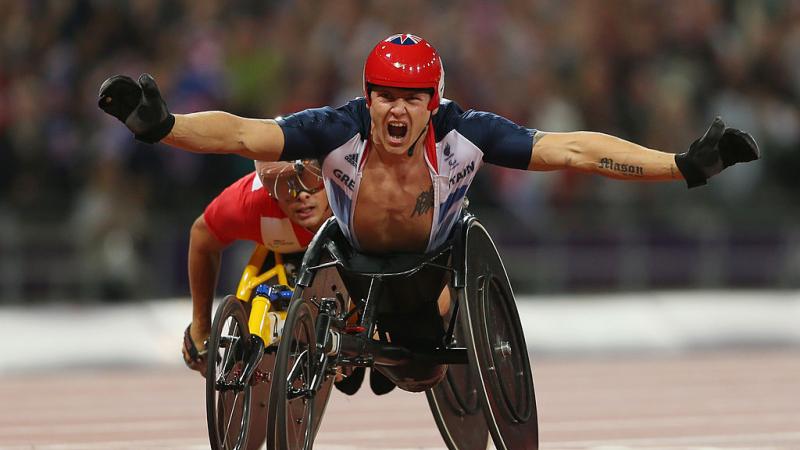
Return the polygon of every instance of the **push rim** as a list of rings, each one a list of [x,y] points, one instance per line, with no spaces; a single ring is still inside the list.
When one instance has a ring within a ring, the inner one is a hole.
[[[240,449],[245,447],[247,439],[252,388],[248,385],[240,389],[230,389],[229,386],[237,379],[243,367],[244,345],[250,339],[245,312],[241,302],[233,296],[229,296],[219,307],[212,326],[212,332],[209,339],[208,362],[206,378],[207,414],[209,437],[213,448],[226,449]]]
[[[504,289],[496,276],[482,278],[480,285],[480,307],[482,314],[484,335],[487,357],[494,370],[489,372],[492,383],[501,394],[501,404],[515,422],[524,423],[531,419],[532,411],[533,386],[526,372],[529,365],[524,341],[519,330],[514,327],[515,318],[510,308],[509,295]]]

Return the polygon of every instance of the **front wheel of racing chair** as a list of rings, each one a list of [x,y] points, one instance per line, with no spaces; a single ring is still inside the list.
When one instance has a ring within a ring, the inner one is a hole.
[[[310,244],[303,260],[300,278],[297,283],[287,314],[275,360],[273,381],[269,399],[267,427],[267,449],[290,450],[311,449],[322,419],[333,386],[334,374],[324,350],[320,348],[328,337],[330,319],[343,314],[347,309],[347,292],[334,266],[325,263],[319,264],[328,234],[333,230],[338,229],[334,220],[329,219],[316,235]],[[317,323],[321,316],[329,320],[324,323]]]
[[[315,374],[317,353],[315,346],[316,342],[313,306],[303,300],[297,300],[290,306],[281,342],[276,359],[275,380],[285,380],[285,382],[277,381],[270,395],[270,418],[274,418],[274,424],[268,425],[268,430],[273,431],[267,436],[270,448],[293,449],[310,448],[313,441],[315,428],[308,425],[318,421],[321,415],[314,407],[319,398],[311,395],[310,390]],[[274,439],[275,443],[270,443],[270,437]]]
[[[286,268],[294,264],[297,254],[285,255],[273,252],[258,244],[243,271],[236,295],[228,295],[216,310],[208,342],[206,385],[207,420],[211,448],[229,450],[252,450],[260,448],[265,440],[267,420],[267,406],[275,358],[276,344],[285,315],[285,302],[287,293],[291,296],[290,270]]]
[[[245,353],[245,347],[250,338],[246,313],[241,301],[229,294],[218,307],[213,322],[208,344],[206,380],[206,404],[209,438],[213,449],[242,449],[246,447],[249,424],[249,413],[252,390],[250,385],[239,385],[238,381],[245,364],[243,357]]]
[[[268,449],[292,450],[311,449],[325,411],[332,390],[335,369],[327,357],[324,348],[329,335],[330,321],[343,312],[340,294],[338,301],[330,298],[320,300],[307,292],[304,297],[302,288],[298,288],[299,296],[290,304],[275,360],[274,380],[270,395],[267,431]],[[321,320],[320,316],[327,316],[328,320]],[[319,314],[320,309],[326,314]]]

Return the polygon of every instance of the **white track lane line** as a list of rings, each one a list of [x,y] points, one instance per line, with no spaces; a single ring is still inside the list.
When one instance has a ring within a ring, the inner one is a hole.
[[[198,426],[196,420],[169,420],[147,421],[124,421],[65,424],[42,423],[41,425],[24,425],[0,426],[0,437],[12,437],[17,436],[22,437],[34,435],[40,436],[67,435],[79,435],[97,433],[109,433],[161,431],[196,430]]]
[[[540,423],[540,431],[548,432],[554,431],[589,430],[615,430],[644,428],[651,429],[693,426],[744,425],[750,425],[754,423],[763,424],[785,423],[795,424],[800,423],[800,413],[770,413],[764,414],[700,415],[680,417],[663,417],[628,419],[578,420]]]
[[[795,443],[800,439],[800,432],[789,432],[759,433],[751,433],[716,435],[699,435],[641,438],[597,440],[550,442],[546,443],[546,448],[554,450],[559,449],[607,449],[611,446],[621,449],[625,446],[633,446],[638,449],[647,446],[648,450],[653,450],[653,445],[660,449],[664,446],[689,446],[696,449],[708,449],[713,447],[701,446],[701,444],[723,445],[727,444],[752,445],[756,444],[758,449],[780,448],[757,444],[774,443],[788,441]]]

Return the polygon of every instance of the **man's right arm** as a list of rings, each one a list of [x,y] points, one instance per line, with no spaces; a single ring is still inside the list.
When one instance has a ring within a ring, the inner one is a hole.
[[[280,157],[284,144],[284,135],[280,127],[274,120],[266,119],[252,119],[239,117],[229,113],[218,111],[210,111],[183,115],[175,114],[175,123],[171,131],[161,142],[193,152],[200,153],[229,153],[256,160],[275,161]]]
[[[226,245],[218,240],[208,227],[202,214],[194,223],[191,230],[188,257],[188,270],[190,289],[192,301],[192,320],[190,330],[191,337],[198,349],[204,348],[203,343],[210,334],[212,306],[220,269],[221,254]]]
[[[136,82],[129,77],[121,75],[112,76],[100,86],[98,102],[99,107],[125,124],[138,140],[149,143],[163,142],[190,151],[200,153],[229,153],[252,159],[270,161],[278,160],[282,153],[284,145],[284,136],[281,129],[274,120],[249,119],[218,111],[203,112],[183,115],[174,115],[170,113],[152,76],[143,73]]]

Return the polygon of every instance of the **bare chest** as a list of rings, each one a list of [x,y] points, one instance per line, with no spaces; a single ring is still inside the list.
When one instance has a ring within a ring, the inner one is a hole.
[[[423,160],[408,170],[397,170],[369,160],[363,171],[355,207],[353,225],[355,234],[363,250],[371,252],[424,252],[427,246],[432,225],[434,200],[433,187],[428,169]]]

